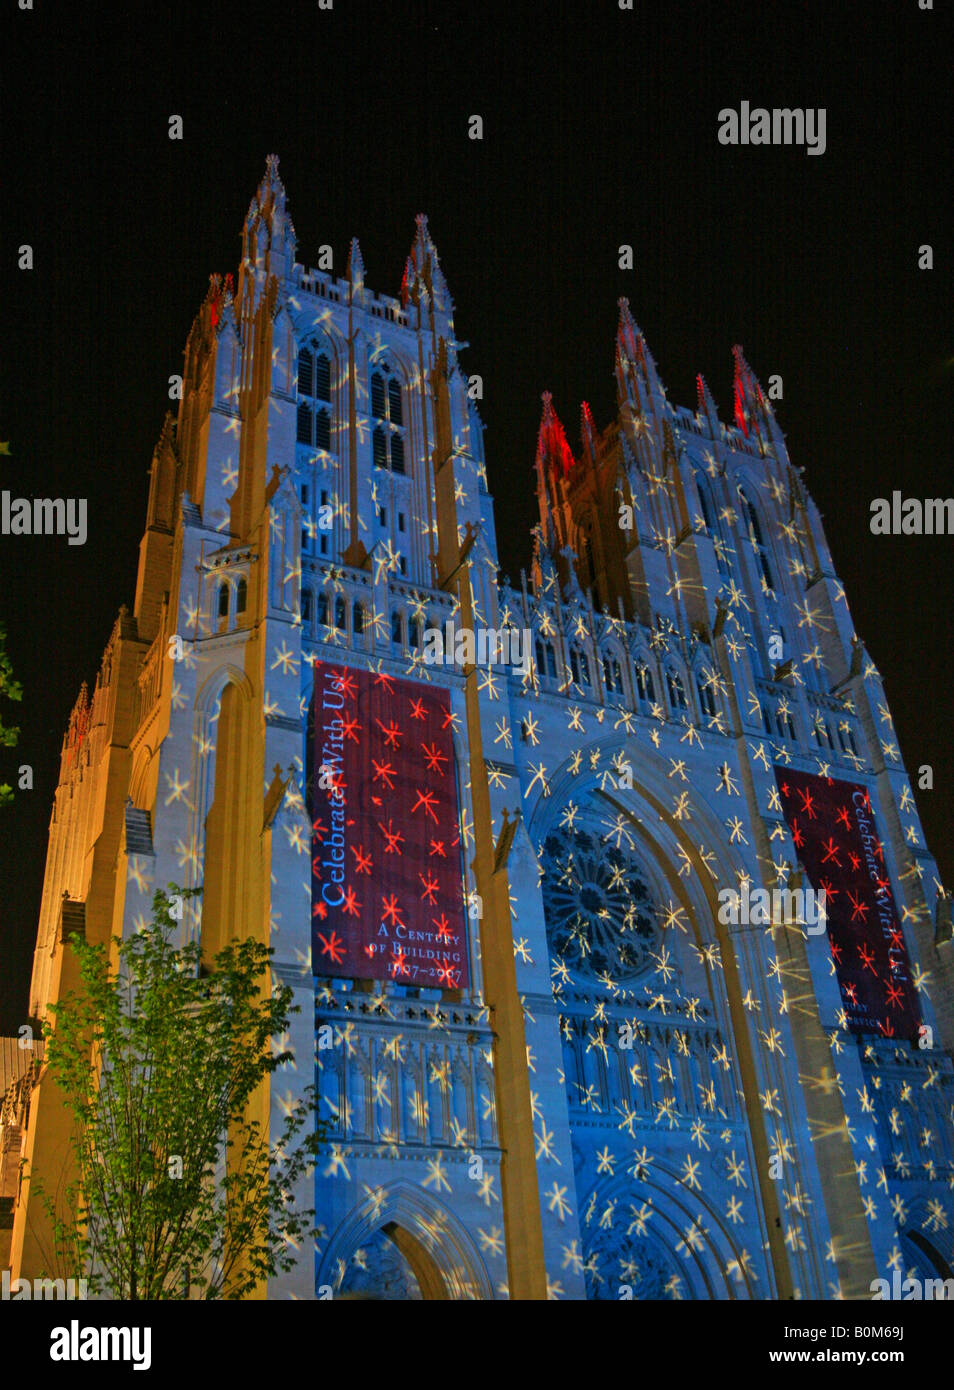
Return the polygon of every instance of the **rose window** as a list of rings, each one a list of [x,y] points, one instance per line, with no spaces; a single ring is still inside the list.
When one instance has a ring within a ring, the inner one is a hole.
[[[607,975],[615,981],[630,979],[642,973],[651,964],[650,955],[658,936],[651,895],[644,881],[637,860],[623,848],[605,844],[598,835],[579,828],[575,831],[556,830],[545,839],[541,861],[544,873],[542,889],[551,952],[575,974]]]

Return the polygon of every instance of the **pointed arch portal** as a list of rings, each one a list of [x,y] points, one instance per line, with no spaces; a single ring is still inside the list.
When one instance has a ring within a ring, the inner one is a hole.
[[[335,1297],[346,1296],[386,1300],[428,1300],[493,1299],[493,1289],[485,1264],[464,1227],[451,1212],[428,1195],[403,1182],[374,1194],[341,1223],[317,1264],[316,1288],[330,1287]]]

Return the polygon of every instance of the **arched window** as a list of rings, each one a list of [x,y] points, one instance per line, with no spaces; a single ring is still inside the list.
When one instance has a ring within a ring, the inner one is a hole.
[[[715,702],[711,682],[707,684],[704,678],[701,674],[697,676],[697,689],[702,713],[708,717],[714,717],[716,713]]]
[[[229,611],[229,585],[224,582],[218,586],[217,597],[217,614],[220,619],[228,617]]]
[[[813,734],[816,744],[820,747],[826,747],[833,750],[834,746],[830,727],[827,721],[820,712],[816,712],[813,728]]]
[[[335,628],[342,631],[346,630],[346,607],[344,598],[340,595],[336,597],[334,607],[334,624]]]
[[[331,438],[330,415],[327,410],[322,409],[317,412],[315,419],[315,444],[317,448],[326,451],[330,451]]]
[[[537,671],[539,675],[555,679],[557,674],[555,652],[551,643],[544,644],[542,640],[537,639],[535,645]]]
[[[681,676],[675,671],[667,670],[666,676],[670,702],[674,709],[687,709],[687,699],[684,685]]]
[[[764,540],[760,523],[756,512],[744,490],[740,486],[739,494],[750,530],[751,536],[756,545],[760,547],[764,545]]]
[[[298,396],[309,397],[313,396],[313,357],[310,349],[301,349],[298,356]]]
[[[776,710],[776,728],[780,737],[795,740],[797,735],[793,719],[787,701],[781,701]]]
[[[381,426],[376,426],[373,432],[372,446],[373,452],[373,462],[376,467],[387,468],[387,445],[385,433]]]
[[[315,382],[314,397],[321,401],[330,402],[331,398],[330,385],[330,360],[323,352],[316,355],[314,378]]]
[[[579,660],[579,654],[576,648],[571,646],[569,654],[572,680],[577,684],[581,683],[580,667]]]
[[[317,620],[320,625],[327,626],[328,622],[329,608],[327,595],[324,593],[318,594],[317,607]]]
[[[416,649],[420,647],[420,632],[418,620],[416,618],[412,618],[409,625],[409,647]]]
[[[364,632],[365,612],[363,605],[359,603],[354,603],[352,614],[353,631],[355,635],[360,635]]]
[[[636,679],[638,699],[645,704],[653,704],[656,700],[652,674],[648,666],[644,663],[639,663],[636,668]]]
[[[707,483],[701,476],[697,475],[696,480],[701,513],[707,532],[711,536],[718,569],[723,573],[728,573],[729,569],[725,551],[725,544],[718,526],[717,520],[714,515],[712,503]]]
[[[312,593],[310,589],[304,588],[301,595],[301,615],[303,623],[310,625],[312,618]]]
[[[386,419],[386,396],[384,379],[380,372],[373,372],[371,379],[371,413],[375,419]]]
[[[603,655],[603,664],[604,682],[606,690],[611,693],[622,693],[623,687],[620,666],[618,660],[609,653]]]
[[[850,725],[847,721],[839,722],[838,730],[839,740],[843,752],[852,754],[857,756],[857,750],[852,730]]]
[[[330,411],[315,408],[317,402],[331,403],[331,365],[329,355],[318,350],[313,343],[299,350],[298,361],[298,381],[297,442],[330,451]]]
[[[404,646],[403,633],[403,625],[401,613],[395,610],[391,616],[391,642],[400,646]]]
[[[738,489],[738,494],[748,526],[750,540],[754,550],[765,587],[768,591],[773,591],[775,587],[769,562],[768,551],[757,512],[741,486]]]
[[[403,474],[406,470],[406,463],[403,408],[403,393],[400,377],[385,362],[377,364],[371,375],[370,388],[371,414],[376,423],[373,433],[373,458],[376,466],[390,468],[392,472]]]
[[[238,583],[237,590],[236,612],[240,614],[245,612],[247,604],[247,582],[245,578],[241,578]]]
[[[391,457],[391,466],[394,473],[405,474],[404,438],[400,433],[395,432],[390,435]]]

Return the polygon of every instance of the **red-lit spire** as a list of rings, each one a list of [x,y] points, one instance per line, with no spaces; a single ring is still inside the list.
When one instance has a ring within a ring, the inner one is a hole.
[[[560,465],[564,477],[568,475],[575,462],[566,437],[564,429],[552,405],[552,395],[548,390],[542,394],[543,412],[539,431],[536,461],[538,468],[542,469],[548,462],[551,466]]]
[[[750,424],[754,426],[756,433],[760,434],[757,421],[751,413],[756,405],[764,408],[766,401],[759,383],[744,357],[741,345],[735,345],[732,350],[735,361],[734,382],[734,412],[736,424],[747,438]]]
[[[700,414],[707,415],[717,418],[717,407],[703,375],[699,373],[696,378],[698,411]]]
[[[222,318],[223,304],[231,303],[234,293],[233,277],[230,272],[225,277],[223,282],[221,275],[210,275],[210,289],[207,296],[210,307],[211,326],[215,329]]]

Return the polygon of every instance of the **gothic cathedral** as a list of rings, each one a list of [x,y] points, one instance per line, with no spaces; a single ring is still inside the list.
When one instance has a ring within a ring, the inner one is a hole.
[[[801,468],[791,463],[768,396],[736,347],[733,425],[723,423],[701,375],[696,410],[671,405],[626,299],[620,301],[615,350],[618,415],[601,430],[584,403],[577,450],[545,394],[534,469],[540,510],[529,573],[501,583],[475,377],[460,366],[451,298],[425,216],[419,216],[398,299],[370,291],[356,239],[343,276],[303,267],[274,156],[246,215],[238,277],[214,277],[188,338],[177,416],[167,415],[153,458],[134,608],[120,608],[92,694],[83,686],[64,741],[52,820],[29,1010],[38,1018],[75,982],[71,933],[96,941],[136,931],[158,887],[201,888],[185,905],[181,930],[211,954],[234,935],[274,947],[273,975],[294,987],[293,1062],[274,1075],[262,1105],[275,1130],[307,1084],[317,1084],[329,1139],[301,1202],[316,1209],[317,1240],[261,1293],[269,1298],[861,1299],[893,1271],[954,1278],[954,960],[950,908],[925,840],[878,671],[858,636]],[[22,1152],[39,1171],[62,1149],[67,1120],[43,1076],[32,1093]],[[23,1184],[13,1218],[13,1276],[42,1273],[42,1221]]]

